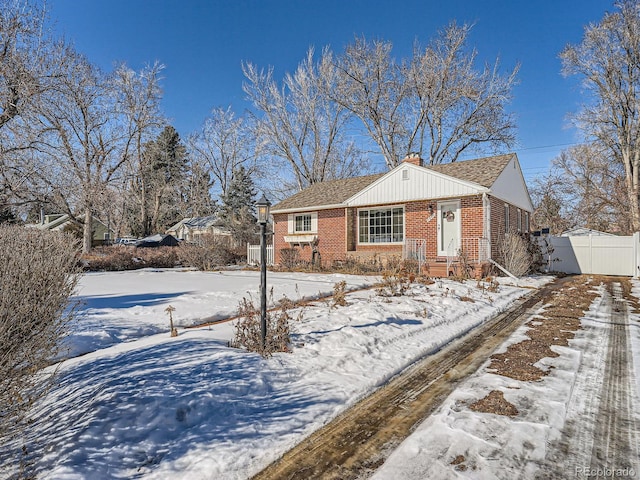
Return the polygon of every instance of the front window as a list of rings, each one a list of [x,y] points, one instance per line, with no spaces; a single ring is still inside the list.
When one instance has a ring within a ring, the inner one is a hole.
[[[312,230],[311,214],[304,214],[300,215],[295,215],[295,233],[311,232]]]
[[[404,211],[402,207],[365,210],[359,210],[359,243],[397,243],[403,241],[404,229]]]

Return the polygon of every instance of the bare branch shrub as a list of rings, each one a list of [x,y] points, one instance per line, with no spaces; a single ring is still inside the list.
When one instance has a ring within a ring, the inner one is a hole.
[[[107,247],[96,247],[89,253],[82,254],[81,261],[85,270],[90,271],[118,271],[131,270],[143,268],[174,268],[178,263],[178,251],[177,247],[138,248],[131,246],[111,246]]]
[[[228,237],[223,237],[219,235],[206,234],[198,236],[198,242],[180,245],[178,252],[178,256],[182,264],[196,268],[202,271],[208,271],[213,270],[218,267],[228,265],[236,262],[238,258],[234,251],[231,239]]]
[[[280,255],[281,263],[282,267],[287,270],[291,270],[295,269],[298,265],[300,260],[299,257],[299,251],[295,248],[282,248],[280,251]]]
[[[79,270],[78,259],[79,243],[66,234],[46,232],[18,226],[0,225],[0,442],[9,435],[14,435],[23,423],[25,415],[36,400],[45,394],[52,383],[55,370],[44,369],[59,357],[61,341],[66,333],[74,311],[69,301],[77,283]]]
[[[276,311],[267,311],[266,322],[266,341],[264,347],[262,342],[261,327],[261,314],[259,306],[255,305],[253,301],[244,297],[239,304],[238,313],[239,318],[236,322],[234,339],[230,345],[237,348],[244,348],[251,352],[255,352],[266,358],[277,352],[290,352],[290,332],[289,323],[292,318],[289,312],[290,302],[280,302],[279,307]],[[301,320],[301,313],[296,319]]]
[[[473,278],[474,267],[470,259],[467,251],[461,248],[457,251],[458,259],[458,264],[456,273],[456,277],[460,280],[464,281]]]
[[[412,283],[415,279],[415,275],[412,273],[408,273],[401,268],[398,268],[393,270],[385,271],[382,276],[382,280],[376,285],[376,291],[379,296],[388,297],[402,296],[406,294]]]
[[[501,263],[504,268],[515,276],[519,277],[527,273],[532,269],[533,261],[529,248],[528,243],[522,236],[515,233],[507,233],[500,241],[498,245],[498,252]]]
[[[346,295],[346,285],[347,287],[346,281],[343,280],[334,284],[333,291],[333,298],[332,307],[343,306],[347,306]]]

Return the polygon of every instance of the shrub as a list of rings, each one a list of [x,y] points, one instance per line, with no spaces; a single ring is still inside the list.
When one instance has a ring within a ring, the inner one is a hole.
[[[390,271],[385,271],[382,276],[382,280],[376,285],[376,291],[378,295],[385,297],[403,296],[407,293],[412,283],[416,278],[415,274],[407,272],[407,271],[401,268],[397,268]]]
[[[94,271],[117,271],[130,270],[144,268],[171,268],[176,266],[179,262],[178,247],[136,248],[132,246],[126,246],[116,245],[105,247],[96,247],[90,253],[82,255],[82,263],[85,270]]]
[[[524,275],[530,271],[533,265],[533,260],[528,243],[522,236],[515,233],[507,233],[500,241],[498,245],[498,253],[501,264],[507,271],[518,277]]]
[[[235,263],[239,260],[238,254],[234,249],[230,238],[217,235],[208,234],[199,236],[197,243],[189,243],[180,245],[178,252],[178,257],[183,265],[192,267],[202,271],[208,271],[213,270],[218,267]]]
[[[300,261],[299,256],[299,251],[295,248],[282,248],[280,251],[280,257],[282,269],[291,270],[295,269],[298,265]]]
[[[261,310],[250,300],[245,297],[239,304],[238,313],[239,318],[236,322],[234,339],[230,345],[237,348],[244,348],[249,351],[258,353],[264,357],[268,357],[277,352],[290,352],[290,332],[289,323],[292,318],[289,313],[290,302],[280,302],[279,308],[275,311],[267,311],[266,322],[266,341],[264,347],[262,342],[261,325]],[[297,319],[301,320],[301,314]]]
[[[332,307],[342,306],[347,306],[346,295],[346,290],[347,284],[344,280],[334,284],[333,291],[333,298]]]
[[[79,243],[69,235],[56,232],[44,232],[36,229],[0,224],[0,440],[15,435],[22,425],[26,414],[34,402],[46,393],[52,382],[56,370],[44,369],[58,358],[61,342],[74,313],[69,301],[77,283],[79,270],[78,263]]]

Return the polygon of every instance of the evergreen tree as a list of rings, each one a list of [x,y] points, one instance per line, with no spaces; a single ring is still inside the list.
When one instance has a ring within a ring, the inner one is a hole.
[[[248,243],[255,240],[257,229],[254,198],[256,194],[254,182],[243,166],[234,170],[232,179],[226,191],[221,197],[222,204],[220,214],[224,226],[230,230],[235,239],[244,244]]]
[[[186,149],[177,131],[171,126],[166,126],[156,139],[146,144],[143,154],[142,167],[136,180],[135,187],[138,191],[140,215],[139,220],[132,227],[133,233],[138,236],[145,236],[163,231],[169,226],[181,218],[181,210],[182,198],[186,187],[188,168],[188,159]]]

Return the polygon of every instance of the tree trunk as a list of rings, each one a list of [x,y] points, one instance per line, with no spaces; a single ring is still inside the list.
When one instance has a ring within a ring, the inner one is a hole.
[[[82,249],[83,253],[87,253],[91,251],[92,247],[93,232],[92,231],[92,214],[90,208],[86,208],[84,216],[83,235],[83,244]]]

